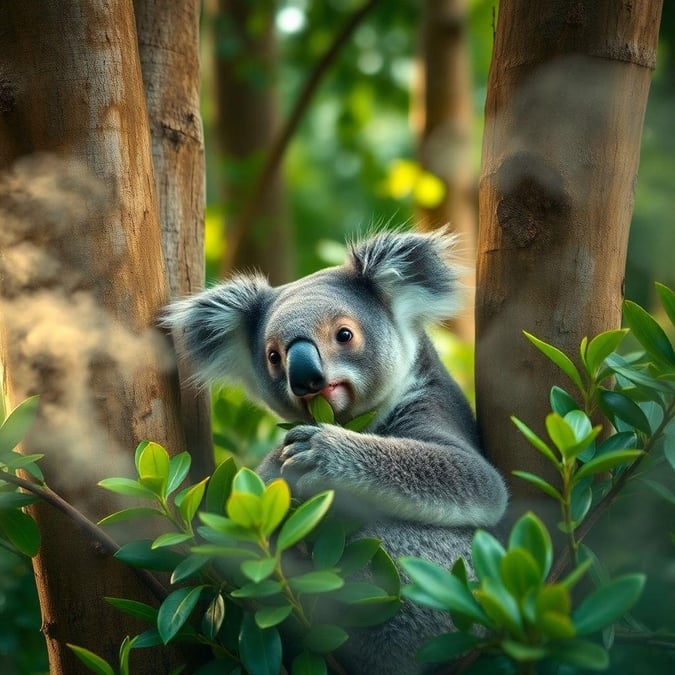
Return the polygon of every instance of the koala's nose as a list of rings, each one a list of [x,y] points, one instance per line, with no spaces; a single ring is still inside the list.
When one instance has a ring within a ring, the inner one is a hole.
[[[287,369],[290,387],[296,396],[303,396],[319,392],[325,386],[326,382],[321,363],[319,352],[313,343],[304,339],[300,339],[293,342],[287,351]]]

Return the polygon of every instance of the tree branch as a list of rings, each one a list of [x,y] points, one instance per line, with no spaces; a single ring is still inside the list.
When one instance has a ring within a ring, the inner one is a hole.
[[[111,537],[53,490],[45,485],[38,485],[8,472],[1,472],[0,478],[10,483],[14,484],[35,495],[67,516],[108,554],[112,556],[121,548]],[[168,596],[168,590],[155,577],[146,570],[130,566],[133,572],[137,577],[152,593],[160,602]]]
[[[360,23],[380,0],[368,0],[347,19],[329,47],[320,59],[306,81],[285,123],[271,147],[264,164],[245,203],[241,213],[230,233],[226,254],[227,258],[227,269],[231,268],[234,255],[245,233],[257,214],[259,206],[271,180],[278,169],[284,154],[304,115],[322,79]]]

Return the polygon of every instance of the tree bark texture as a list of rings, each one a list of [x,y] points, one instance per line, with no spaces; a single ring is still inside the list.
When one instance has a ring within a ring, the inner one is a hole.
[[[13,404],[32,394],[41,394],[40,417],[23,450],[47,454],[42,464],[48,484],[94,520],[121,507],[117,500],[95,486],[97,480],[110,475],[130,475],[135,444],[148,437],[165,445],[171,454],[185,447],[178,411],[178,394],[167,343],[153,328],[158,310],[167,299],[148,125],[131,0],[54,2],[29,0],[2,4],[0,11],[0,218],[3,224],[0,241],[4,392]],[[68,520],[45,505],[37,504],[32,510],[43,534],[42,548],[34,563],[52,674],[88,672],[65,646],[66,641],[81,644],[114,663],[121,638],[138,629],[101,599],[105,596],[130,597],[153,601],[128,568],[101,554]],[[163,652],[134,664],[134,673],[170,672],[169,656]]]
[[[162,247],[169,291],[171,299],[184,297],[202,289],[204,282],[204,216],[205,194],[204,144],[199,101],[199,30],[200,0],[169,3],[158,0],[134,0],[134,6],[139,50],[150,128],[153,161],[162,236]],[[192,469],[193,477],[198,480],[213,471],[213,447],[210,424],[210,399],[208,392],[191,385],[189,364],[182,361],[179,365],[182,417],[187,446],[193,458]]]
[[[262,166],[265,155],[271,147],[279,126],[278,99],[276,83],[277,63],[277,47],[274,32],[274,6],[263,3],[252,3],[248,0],[219,0],[216,21],[216,70],[219,144],[224,166],[223,183],[226,211],[226,250],[223,273],[228,274],[236,269],[244,270],[259,269],[275,284],[288,281],[291,275],[289,228],[285,213],[282,180],[279,171],[269,180],[264,195],[259,195],[254,217],[248,222],[239,221],[247,212],[247,202]]]
[[[413,114],[414,124],[420,136],[419,156],[422,167],[443,180],[445,193],[441,202],[434,208],[418,210],[417,216],[422,229],[429,230],[450,224],[451,230],[461,235],[460,244],[462,256],[471,265],[475,258],[477,219],[476,179],[471,165],[470,144],[472,117],[471,71],[467,34],[467,0],[425,0],[421,40],[421,81]],[[472,271],[463,278],[467,291],[467,309],[449,324],[462,339],[472,341],[474,336],[474,313],[475,275]]]
[[[545,459],[527,444],[508,418],[514,413],[543,435],[543,421],[550,408],[547,397],[553,383],[573,392],[573,385],[522,336],[523,329],[576,357],[581,339],[620,326],[624,268],[644,116],[656,49],[662,2],[628,3],[615,0],[584,2],[504,0],[500,6],[488,86],[480,197],[480,228],[478,248],[476,324],[476,387],[479,424],[488,453],[507,476],[517,467],[556,481]],[[515,478],[511,487],[515,496],[532,496],[529,485]]]

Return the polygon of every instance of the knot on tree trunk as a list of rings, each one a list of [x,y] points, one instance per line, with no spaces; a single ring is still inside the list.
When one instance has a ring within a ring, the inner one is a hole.
[[[536,244],[543,248],[550,243],[555,232],[564,227],[571,210],[570,200],[563,176],[540,156],[532,153],[520,153],[509,157],[501,164],[497,174],[496,183],[499,196],[497,206],[497,220],[507,244],[520,248],[525,248]]]

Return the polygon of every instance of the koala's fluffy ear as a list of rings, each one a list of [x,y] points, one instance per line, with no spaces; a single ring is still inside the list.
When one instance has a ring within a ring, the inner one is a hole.
[[[218,380],[237,380],[251,390],[255,389],[255,376],[251,348],[255,326],[265,307],[272,290],[264,277],[257,275],[239,275],[224,283],[185,299],[172,303],[166,310],[162,322],[171,328],[181,349],[195,365],[195,380],[204,384]]]
[[[382,233],[352,245],[348,263],[359,275],[368,279],[390,307],[395,319],[400,325],[407,326],[427,322],[437,322],[452,317],[462,306],[462,289],[459,278],[463,270],[453,262],[452,257],[456,237],[442,230],[430,234],[410,233]]]

